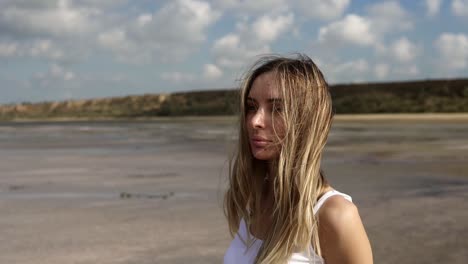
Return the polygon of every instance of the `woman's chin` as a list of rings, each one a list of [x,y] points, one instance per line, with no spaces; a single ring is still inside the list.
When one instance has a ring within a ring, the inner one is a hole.
[[[255,151],[252,153],[254,158],[265,161],[272,160],[274,158],[275,154],[265,150],[258,150],[260,151]]]

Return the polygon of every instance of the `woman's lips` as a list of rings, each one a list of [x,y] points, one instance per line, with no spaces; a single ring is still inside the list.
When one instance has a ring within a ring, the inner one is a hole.
[[[265,147],[269,144],[270,144],[271,141],[265,140],[252,139],[251,142],[254,147]]]

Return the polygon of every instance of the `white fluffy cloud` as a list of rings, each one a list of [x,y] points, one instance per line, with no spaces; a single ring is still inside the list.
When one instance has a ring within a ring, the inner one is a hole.
[[[274,17],[270,16],[263,16],[258,19],[253,23],[252,28],[252,33],[257,37],[259,42],[270,42],[278,38],[280,34],[281,34],[292,25],[293,21],[293,17],[292,13],[287,15]]]
[[[411,30],[413,27],[413,22],[409,13],[396,1],[384,1],[367,7],[367,15],[348,14],[343,18],[321,27],[318,34],[318,47],[324,50],[337,50],[337,48],[349,45],[372,47],[379,53],[386,52],[386,39],[391,35],[400,32]],[[403,47],[399,47],[400,52]]]
[[[213,24],[220,16],[220,13],[212,8],[208,3],[195,0],[178,0],[169,2],[154,14],[142,14],[134,20],[103,33],[98,36],[98,41],[103,47],[111,50],[117,57],[121,61],[138,63],[147,62],[154,60],[163,61],[171,61],[183,58],[205,41],[207,28]]]
[[[243,13],[263,13],[267,11],[269,12],[276,11],[283,11],[288,8],[287,1],[285,0],[257,0],[253,1],[237,0],[209,0],[213,5],[221,9],[226,10],[237,10]]]
[[[16,43],[0,43],[0,57],[9,57],[14,56],[17,52],[18,48]]]
[[[425,0],[425,4],[427,9],[427,13],[429,16],[433,16],[439,13],[440,8],[442,3],[442,0]]]
[[[98,9],[85,7],[74,6],[72,2],[67,0],[60,0],[56,1],[52,1],[32,3],[22,2],[17,3],[10,1],[3,3],[0,13],[0,26],[4,29],[7,34],[23,36],[29,36],[34,35],[42,37],[46,36],[65,37],[72,35],[84,34],[96,29],[98,21],[97,18],[100,13]]]
[[[223,71],[217,66],[213,64],[205,64],[204,67],[204,71],[203,75],[206,80],[214,80],[218,79],[223,75]]]
[[[446,68],[458,70],[467,68],[468,64],[468,35],[460,33],[442,33],[434,43],[435,48],[440,52],[443,67]]]
[[[64,58],[65,56],[65,52],[54,44],[51,40],[43,39],[42,40],[38,40],[33,43],[29,49],[29,52],[31,56],[36,57],[44,57],[49,58],[54,60],[58,60]]]
[[[324,74],[329,82],[333,83],[352,82],[357,82],[365,80],[370,70],[370,66],[368,60],[362,59],[351,60],[342,62],[317,61],[317,63],[322,69]]]
[[[369,70],[369,66],[368,62],[364,59],[359,59],[357,60],[351,61],[338,65],[338,67],[336,69],[337,72],[353,71],[360,72],[366,72]]]
[[[234,11],[241,15],[254,16],[261,14],[277,14],[287,12],[294,12],[304,16],[308,19],[321,20],[328,20],[335,19],[343,15],[350,4],[352,0],[257,0],[253,1],[239,0],[209,0],[214,6],[227,12],[231,12]]]
[[[295,0],[298,2],[298,6],[299,11],[306,15],[310,18],[315,19],[321,19],[328,20],[337,18],[341,16],[345,11],[349,5],[351,1],[349,0]]]
[[[324,27],[320,28],[319,33],[319,42],[333,45],[334,46],[343,44],[347,43],[354,44],[362,46],[366,46],[371,45],[376,42],[376,36],[371,30],[371,21],[366,18],[356,15],[352,14],[347,16],[341,20],[334,22]]]
[[[468,0],[453,0],[451,5],[452,11],[456,16],[464,17],[468,17]]]
[[[116,52],[120,51],[124,51],[129,50],[137,48],[130,45],[135,44],[127,40],[126,32],[124,30],[120,29],[114,29],[110,31],[109,31],[99,34],[98,38],[98,42],[103,46],[108,48]]]
[[[30,1],[4,0],[0,2],[0,46],[4,47],[9,46],[9,53],[3,52],[2,55],[37,58],[45,58],[52,61],[67,62],[86,59],[87,55],[95,48],[93,38],[98,31],[106,24],[102,22],[108,17],[100,9],[94,6],[86,6],[81,1],[59,0],[44,0]]]
[[[215,41],[212,50],[216,62],[221,66],[229,68],[238,68],[244,65],[250,61],[254,56],[271,52],[270,46],[266,45],[260,45],[262,46],[254,45],[252,46],[247,43],[243,42],[238,34],[231,33]]]
[[[403,63],[412,61],[420,52],[418,46],[413,43],[410,41],[405,37],[401,37],[392,43],[390,47],[390,55],[398,61]]]
[[[60,61],[65,59],[66,55],[62,48],[58,47],[54,42],[49,39],[39,39],[29,42],[0,42],[0,57],[22,57],[45,58],[50,59],[56,61]]]
[[[229,33],[215,41],[212,50],[216,63],[222,67],[237,68],[252,60],[253,57],[262,54],[270,52],[270,44],[277,40],[280,36],[286,32],[292,27],[294,19],[293,14],[289,13],[290,14],[272,15],[264,15],[249,23],[249,21],[244,21],[238,24],[236,32]]]
[[[386,79],[390,71],[390,65],[383,63],[378,63],[380,64],[376,64],[374,68],[374,73],[377,78],[377,79],[381,80]]]
[[[376,34],[383,35],[391,32],[406,31],[412,29],[414,25],[411,16],[401,5],[398,1],[382,1],[384,2],[377,3],[370,6],[368,10],[369,15],[368,16],[371,21],[372,25],[372,29]]]

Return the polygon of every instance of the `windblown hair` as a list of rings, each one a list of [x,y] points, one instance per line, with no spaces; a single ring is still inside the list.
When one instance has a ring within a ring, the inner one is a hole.
[[[274,162],[277,173],[272,180],[274,199],[274,206],[271,213],[272,223],[255,260],[255,264],[278,263],[287,263],[293,252],[306,251],[311,257],[311,248],[321,257],[321,253],[318,232],[318,219],[313,212],[313,208],[323,190],[328,184],[320,168],[322,152],[327,140],[333,117],[332,103],[328,85],[319,69],[311,59],[305,55],[299,54],[293,57],[269,56],[262,58],[255,63],[242,80],[241,88],[239,141],[236,152],[229,164],[229,185],[224,197],[224,212],[227,218],[230,232],[233,238],[238,230],[241,219],[245,219],[249,231],[251,224],[256,221],[254,212],[259,212],[264,179],[267,173],[265,162],[255,159],[251,152],[246,124],[246,101],[255,78],[265,73],[273,71],[276,84],[283,97],[283,117],[286,130],[284,138],[280,142],[281,148],[278,160]],[[249,235],[245,243],[249,248],[255,239]]]

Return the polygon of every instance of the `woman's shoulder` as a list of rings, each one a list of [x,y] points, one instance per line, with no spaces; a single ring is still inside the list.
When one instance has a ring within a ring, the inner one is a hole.
[[[325,226],[329,229],[339,230],[348,226],[350,222],[357,220],[358,217],[360,221],[358,209],[352,201],[351,197],[344,193],[338,191],[333,188],[329,187],[324,193],[319,200],[321,200],[320,210],[318,212],[319,223],[323,226]]]
[[[328,198],[323,204],[320,209],[318,216],[320,222],[325,224],[332,225],[340,225],[345,224],[349,221],[354,219],[359,216],[358,209],[356,205],[351,201],[342,195],[335,195]]]
[[[341,263],[345,260],[351,260],[347,263],[372,263],[372,255],[369,242],[357,207],[353,202],[341,195],[335,195],[328,198],[324,203],[318,214],[319,226],[319,235],[322,252],[327,262],[334,263]]]
[[[357,211],[357,207],[352,201],[351,196],[333,189],[329,189],[319,198],[319,203],[322,199],[319,214],[319,218],[326,218],[330,220],[334,220],[334,218],[339,217],[351,216]]]

